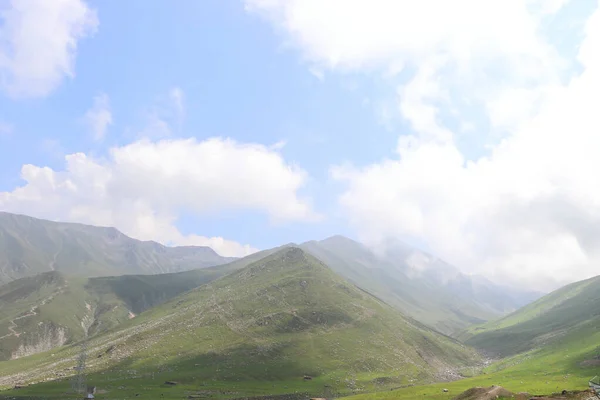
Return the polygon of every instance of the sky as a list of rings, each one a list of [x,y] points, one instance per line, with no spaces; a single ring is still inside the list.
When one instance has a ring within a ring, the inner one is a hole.
[[[206,245],[227,256],[240,256],[275,246],[343,234],[380,250],[393,240],[401,240],[432,253],[465,271],[510,284],[546,289],[600,273],[600,39],[600,2],[596,0],[420,0],[212,0],[198,1],[0,0],[0,210],[49,219],[116,227],[132,237],[174,245]]]

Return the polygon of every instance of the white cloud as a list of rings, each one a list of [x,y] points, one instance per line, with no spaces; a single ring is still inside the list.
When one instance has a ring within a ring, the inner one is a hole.
[[[361,1],[311,0],[245,0],[249,11],[261,13],[284,33],[288,44],[299,49],[311,69],[315,65],[339,73],[380,74],[390,81],[390,89],[398,93],[397,111],[412,126],[412,131],[400,137],[394,158],[363,167],[333,167],[332,176],[348,185],[339,202],[363,239],[373,244],[385,243],[387,239],[412,237],[426,242],[436,254],[468,271],[475,271],[496,279],[543,289],[563,282],[598,274],[600,249],[600,182],[595,175],[600,168],[600,120],[596,109],[600,99],[600,10],[589,17],[576,60],[561,57],[546,34],[549,20],[559,21],[562,7],[583,5],[565,1],[519,0],[485,2],[475,0],[414,2],[390,0]],[[458,147],[460,131],[466,126],[484,136],[498,139],[487,155],[467,158]],[[584,72],[576,74],[575,64]]]
[[[82,0],[56,0],[50,1],[28,0],[11,0],[6,2],[7,6],[0,6],[0,86],[10,95],[16,97],[38,97],[46,95],[56,88],[65,77],[73,77],[77,45],[81,39],[95,32],[98,22],[95,12]]]
[[[93,105],[85,114],[84,119],[90,130],[95,141],[102,141],[106,134],[108,128],[113,122],[109,98],[104,92],[94,97]]]
[[[108,159],[95,159],[81,152],[65,156],[66,168],[60,171],[33,165],[25,165],[22,169],[22,177],[26,184],[9,192],[0,192],[0,209],[34,215],[39,217],[117,227],[127,234],[140,239],[152,239],[165,243],[210,245],[224,255],[244,255],[256,249],[219,238],[208,238],[194,235],[184,236],[175,227],[178,217],[191,214],[200,216],[234,210],[252,210],[264,213],[274,222],[311,220],[315,216],[306,200],[299,198],[298,193],[306,181],[306,172],[286,163],[279,153],[262,145],[238,143],[230,139],[213,138],[203,141],[188,139],[153,141],[141,140],[122,147],[112,148]]]
[[[458,100],[484,103],[486,107],[502,107],[507,98],[505,82],[527,87],[533,93],[528,97],[535,98],[535,92],[560,79],[568,65],[540,33],[546,15],[560,10],[566,0],[513,0],[490,2],[463,0],[451,2],[440,0],[411,1],[403,0],[245,0],[246,8],[267,18],[283,33],[289,46],[299,48],[310,69],[328,70],[346,73],[377,73],[389,81],[398,94],[397,109],[419,134],[444,141],[450,140],[453,133],[440,124],[440,110]],[[497,128],[505,129],[516,117],[499,109],[493,122],[498,124]],[[407,82],[401,80],[405,71],[414,76]],[[464,125],[466,115],[454,116]],[[388,119],[383,119],[382,123],[389,124]]]

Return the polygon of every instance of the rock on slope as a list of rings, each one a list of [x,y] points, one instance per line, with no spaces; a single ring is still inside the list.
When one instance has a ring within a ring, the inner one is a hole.
[[[511,392],[505,389],[500,386],[492,386],[487,388],[481,387],[476,387],[469,389],[461,394],[453,398],[452,400],[494,400],[500,398],[515,398],[515,395]],[[522,400],[529,400],[530,396],[524,395],[517,395],[517,399]]]
[[[472,388],[453,398],[452,400],[493,400],[500,399],[529,400],[592,400],[597,398],[590,390],[570,392],[547,396],[535,396],[525,393],[521,393],[515,394],[499,386],[492,386],[487,388],[479,387]]]

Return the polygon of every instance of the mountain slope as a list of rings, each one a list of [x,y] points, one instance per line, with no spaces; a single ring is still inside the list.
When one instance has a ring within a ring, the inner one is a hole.
[[[340,236],[335,236],[321,241],[313,241],[302,244],[302,248],[313,254],[351,281],[381,298],[404,312],[446,334],[455,334],[473,324],[496,318],[525,304],[534,298],[535,294],[523,293],[498,286],[480,277],[471,277],[463,274],[454,267],[440,260],[401,243],[395,245],[384,255],[377,255],[365,246],[350,239]]]
[[[460,336],[465,342],[499,356],[508,356],[534,349],[549,346],[553,346],[569,337],[581,340],[580,333],[596,330],[600,325],[600,276],[568,285],[501,319],[471,328]]]
[[[159,385],[167,379],[175,380],[186,387],[197,386],[206,382],[222,382],[229,386],[243,382],[264,382],[270,387],[278,382],[301,382],[304,375],[309,375],[317,381],[338,387],[357,387],[378,382],[394,385],[411,381],[427,381],[455,376],[452,371],[479,360],[476,353],[448,337],[439,334],[412,320],[346,281],[312,256],[299,248],[288,247],[225,277],[186,293],[129,321],[116,331],[98,336],[89,342],[90,354],[99,355],[90,359],[89,369],[104,372],[90,377],[97,383],[134,370],[139,377],[152,375],[157,381],[147,385]],[[42,379],[67,366],[77,349],[63,348],[52,357],[18,360],[16,364],[0,364],[7,372],[0,385],[20,375],[29,380]]]
[[[103,276],[133,274],[149,274],[177,272],[227,263],[235,259],[220,256],[209,247],[167,247],[157,243],[140,241],[128,237],[114,228],[97,227],[70,223],[60,223],[37,219],[31,217],[0,212],[0,284],[24,277],[50,271],[60,271],[68,275],[87,276]]]
[[[178,273],[154,275],[130,275],[115,277],[83,278],[67,277],[56,271],[48,272],[14,281],[0,287],[0,360],[16,358],[45,351],[82,339],[85,334],[92,336],[116,327],[140,313],[164,302],[182,293],[218,278],[229,272],[226,268],[212,267]]]

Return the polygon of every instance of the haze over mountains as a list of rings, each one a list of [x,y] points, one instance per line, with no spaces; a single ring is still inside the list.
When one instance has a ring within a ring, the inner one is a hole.
[[[482,322],[514,310],[538,297],[539,293],[522,291],[499,286],[481,277],[467,276],[454,267],[432,256],[400,243],[383,256],[374,253],[364,245],[342,236],[335,236],[324,240],[304,243],[299,246],[322,260],[338,273],[402,311],[446,334],[452,334],[462,330],[471,324]],[[155,242],[145,242],[130,238],[113,228],[105,228],[77,224],[52,222],[15,214],[0,213],[0,282],[5,282],[43,272],[58,271],[68,276],[87,277],[171,273],[225,264],[237,259],[222,257],[208,247],[167,247]],[[252,255],[229,266],[232,271],[277,250],[277,248]]]
[[[504,287],[478,276],[468,276],[438,258],[401,243],[382,255],[349,238],[338,236],[260,251],[243,258],[225,258],[204,247],[170,247],[129,238],[115,229],[46,221],[2,212],[0,220],[0,273],[7,282],[0,286],[0,386],[61,379],[77,357],[77,344],[88,337],[91,357],[88,367],[95,381],[123,381],[120,387],[126,387],[128,380],[159,374],[161,380],[174,380],[194,388],[208,380],[249,385],[266,380],[294,386],[303,375],[315,380],[310,390],[323,390],[323,386],[349,393],[458,379],[486,368],[482,354],[505,358],[492,366],[507,376],[525,376],[540,363],[552,365],[558,375],[574,369],[584,374],[597,365],[600,299],[598,278],[572,284],[536,300],[541,294]],[[563,361],[573,356],[575,365]]]
[[[323,240],[304,243],[300,246],[318,257],[334,270],[360,286],[370,291],[404,312],[446,334],[453,334],[474,323],[479,323],[513,311],[539,297],[541,293],[504,287],[478,276],[467,276],[454,267],[432,256],[414,248],[401,244],[394,247],[384,255],[377,255],[365,246],[350,239],[340,236],[336,236]]]

